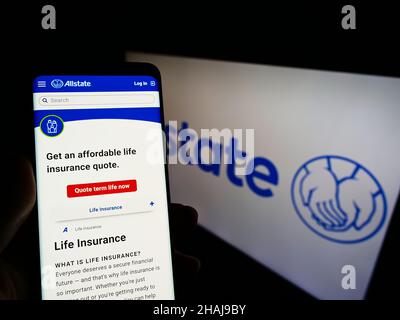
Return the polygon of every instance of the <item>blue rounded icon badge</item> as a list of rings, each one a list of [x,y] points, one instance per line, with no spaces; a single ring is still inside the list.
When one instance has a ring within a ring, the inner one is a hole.
[[[385,222],[387,206],[385,194],[379,182],[369,170],[353,160],[341,156],[327,155],[314,158],[308,161],[299,168],[293,178],[291,189],[292,202],[297,214],[305,225],[316,234],[328,240],[340,243],[355,243],[367,240],[376,235]]]
[[[53,137],[58,136],[63,131],[64,127],[64,123],[61,117],[54,115],[48,115],[44,117],[43,117],[39,125],[41,130],[46,136]]]
[[[61,79],[53,79],[51,82],[51,86],[54,88],[58,89],[62,87],[63,87],[64,83]]]

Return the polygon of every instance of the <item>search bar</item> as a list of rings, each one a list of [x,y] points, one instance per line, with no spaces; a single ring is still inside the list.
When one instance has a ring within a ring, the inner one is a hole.
[[[39,104],[42,106],[93,106],[122,105],[143,105],[154,104],[155,98],[153,94],[134,94],[130,95],[64,95],[44,95],[39,97]]]

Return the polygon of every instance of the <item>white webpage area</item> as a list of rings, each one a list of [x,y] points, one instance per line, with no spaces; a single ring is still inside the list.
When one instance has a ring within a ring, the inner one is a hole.
[[[42,276],[42,299],[76,299],[89,300],[112,299],[173,299],[174,295],[168,215],[166,183],[162,153],[157,161],[148,161],[148,144],[163,149],[161,122],[156,118],[160,113],[159,91],[140,92],[44,92],[34,93],[34,108],[37,124],[35,130],[36,162],[40,244],[40,256]]]

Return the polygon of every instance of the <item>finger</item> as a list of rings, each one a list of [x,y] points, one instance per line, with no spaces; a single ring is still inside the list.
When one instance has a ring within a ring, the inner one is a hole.
[[[177,250],[174,250],[174,261],[175,265],[174,265],[179,274],[184,275],[192,276],[198,273],[200,269],[201,265],[201,263],[199,259],[195,257],[188,255],[185,254]]]
[[[323,217],[319,212],[318,210],[317,203],[315,202],[311,202],[308,207],[312,214],[312,218],[320,225],[324,227],[326,227],[331,223]]]
[[[337,227],[341,226],[342,222],[341,219],[340,219],[332,212],[331,211],[328,207],[328,201],[323,201],[322,204],[322,208],[321,208],[326,214],[330,219],[334,221],[334,226]]]
[[[190,294],[193,293],[193,288],[195,285],[195,281],[200,268],[200,261],[194,257],[183,254],[179,251],[175,251],[173,256],[174,262],[174,269],[175,289],[176,299],[184,299],[190,297]]]
[[[17,231],[20,226],[25,220],[31,211],[34,205],[36,197],[36,191],[32,166],[27,160],[23,159],[11,160],[11,159],[2,185],[5,186],[4,194],[6,194],[7,201],[5,201],[4,209],[0,217],[0,252],[2,252]]]
[[[198,218],[198,214],[196,210],[192,207],[180,204],[173,203],[170,206],[171,234],[173,241],[178,242],[183,241],[187,239],[197,225]]]
[[[322,202],[317,202],[316,204],[319,215],[323,217],[327,222],[327,226],[330,227],[334,226],[336,221],[329,217],[329,216],[324,210]]]
[[[308,207],[311,213],[312,218],[320,225],[324,227],[324,228],[328,226],[329,223],[330,225],[330,221],[326,219],[323,215],[320,214],[316,201],[313,201],[313,195],[316,189],[312,188],[307,194],[307,196],[303,197],[303,201],[304,205]],[[303,192],[300,193],[303,194]]]
[[[329,204],[330,212],[332,212],[341,222],[340,226],[344,226],[346,224],[347,220],[347,218],[338,207],[336,203],[337,202],[332,199],[330,201],[329,199]]]

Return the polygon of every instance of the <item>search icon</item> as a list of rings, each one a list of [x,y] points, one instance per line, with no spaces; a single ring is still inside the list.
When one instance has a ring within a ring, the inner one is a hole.
[[[46,97],[44,97],[40,100],[43,101],[41,102],[48,103],[48,101]]]

